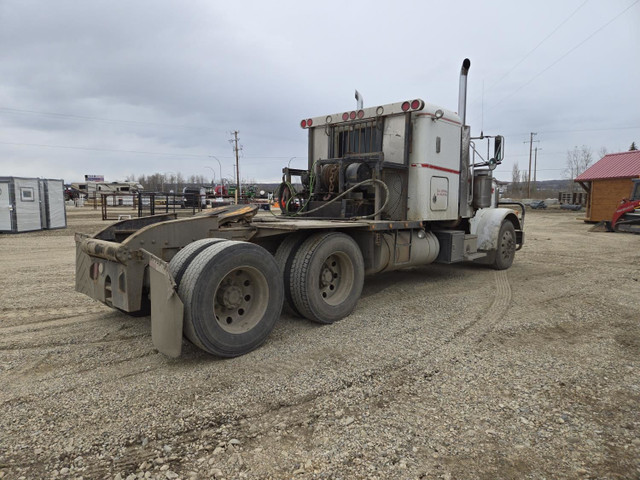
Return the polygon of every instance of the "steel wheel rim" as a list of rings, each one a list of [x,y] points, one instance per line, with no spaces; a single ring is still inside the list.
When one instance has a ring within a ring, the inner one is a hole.
[[[338,305],[344,302],[349,296],[354,284],[355,278],[355,269],[348,255],[342,252],[336,252],[325,259],[322,265],[319,277],[319,283],[320,297],[326,303],[330,305]]]
[[[213,304],[214,319],[225,332],[232,334],[240,334],[245,333],[255,327],[262,319],[268,307],[269,291],[267,280],[263,274],[255,268],[246,266],[237,268],[229,272],[217,285],[214,293]]]
[[[515,251],[515,243],[514,238],[511,231],[505,231],[501,240],[502,254],[503,259],[508,260],[514,255]]]

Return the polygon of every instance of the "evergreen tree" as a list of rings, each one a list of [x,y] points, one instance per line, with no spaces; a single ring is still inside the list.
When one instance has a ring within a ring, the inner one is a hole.
[[[636,141],[632,142],[631,147],[630,145],[629,151],[635,151],[639,149],[636,146],[635,142]]]

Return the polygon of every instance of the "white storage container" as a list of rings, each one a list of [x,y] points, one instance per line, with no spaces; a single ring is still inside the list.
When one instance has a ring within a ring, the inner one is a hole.
[[[66,228],[66,213],[64,203],[64,186],[62,180],[56,180],[32,178],[10,177],[0,177],[0,232],[15,233],[47,229]]]

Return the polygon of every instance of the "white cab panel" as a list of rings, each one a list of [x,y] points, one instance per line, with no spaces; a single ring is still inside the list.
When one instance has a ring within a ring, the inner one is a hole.
[[[413,115],[413,136],[411,146],[408,189],[408,219],[421,221],[452,220],[458,218],[458,205],[461,123],[456,113],[425,103],[425,109]],[[442,112],[442,118],[436,118],[438,109]]]

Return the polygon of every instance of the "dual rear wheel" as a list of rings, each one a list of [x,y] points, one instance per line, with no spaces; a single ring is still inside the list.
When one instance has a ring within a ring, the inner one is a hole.
[[[178,286],[178,293],[184,304],[184,334],[194,344],[207,352],[223,357],[233,357],[245,354],[261,345],[265,341],[280,315],[284,293],[279,269],[273,257],[261,247],[252,243],[222,240],[208,243],[204,241],[195,242],[178,253],[170,263],[170,268]],[[191,251],[180,255],[192,246]],[[183,274],[179,275],[182,268]]]
[[[329,324],[348,316],[355,308],[361,294],[364,281],[364,263],[361,251],[356,242],[346,234],[335,232],[330,233],[320,233],[312,235],[302,242],[297,250],[291,253],[287,263],[284,276],[285,286],[294,309],[307,319],[320,323]]]
[[[195,345],[208,352],[221,357],[233,357],[245,354],[258,347],[265,341],[280,315],[285,297],[294,312],[318,323],[332,323],[350,314],[354,309],[360,296],[364,280],[364,262],[358,245],[347,235],[335,232],[314,234],[307,238],[293,235],[284,240],[274,257],[261,247],[252,243],[215,239],[205,239],[194,242],[181,250],[170,262],[169,267],[184,305],[184,334]]]

